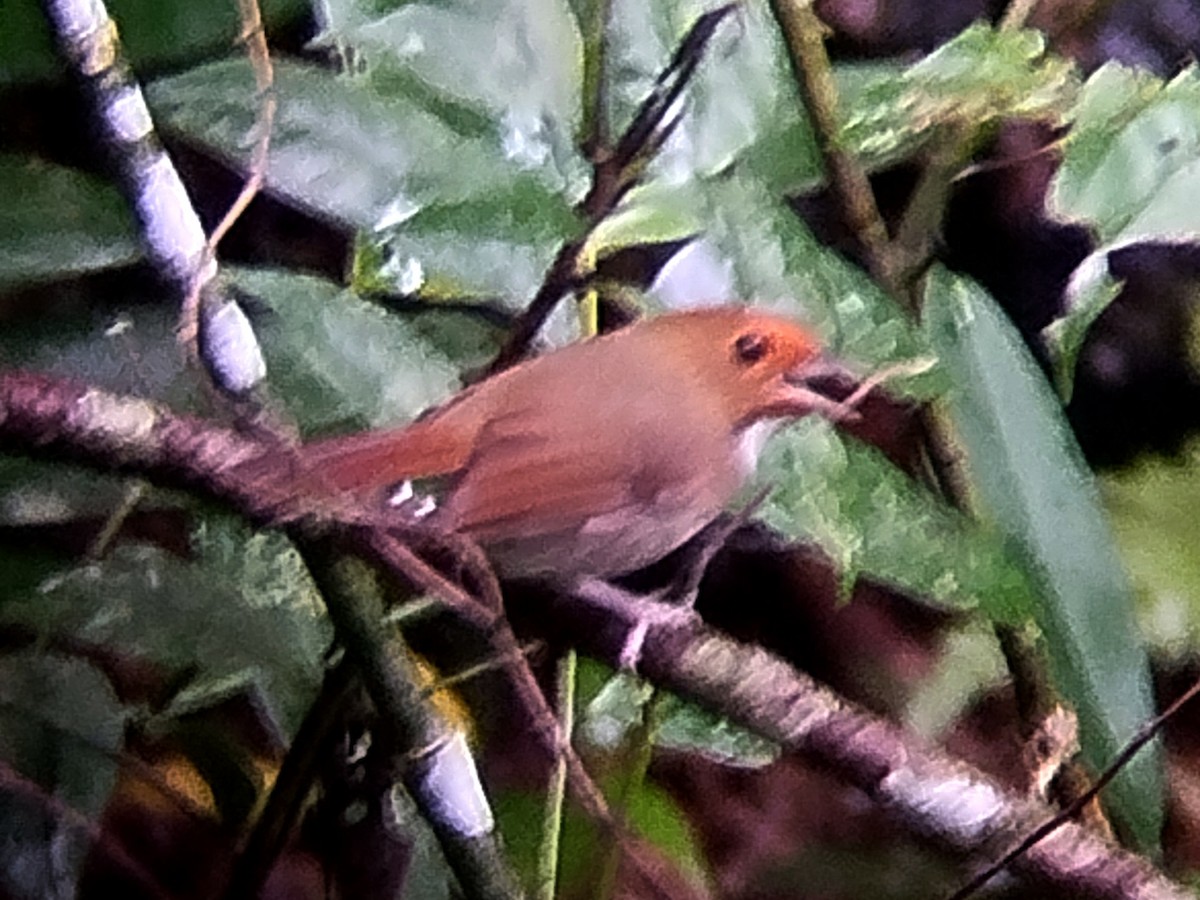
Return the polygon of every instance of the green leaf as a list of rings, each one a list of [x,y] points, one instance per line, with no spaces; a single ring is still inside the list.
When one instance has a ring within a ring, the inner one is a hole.
[[[968,127],[974,132],[1009,118],[1035,118],[1063,124],[1078,90],[1078,77],[1072,62],[1047,53],[1043,34],[1035,30],[1003,30],[984,23],[976,23],[908,69],[898,79],[884,72],[877,82],[865,90],[848,106],[841,140],[873,166],[911,154],[934,138],[941,127]]]
[[[701,180],[679,189],[684,202],[691,203],[706,226],[703,239],[729,269],[729,295],[718,297],[706,292],[700,297],[728,302],[737,300],[776,309],[812,324],[821,334],[832,351],[867,368],[927,356],[923,337],[909,323],[906,315],[866,274],[829,248],[822,246],[786,204],[756,178],[734,175]],[[918,394],[937,383],[934,373],[905,386]]]
[[[5,364],[60,377],[75,378],[104,389],[158,400],[180,411],[194,411],[205,387],[195,371],[184,366],[183,352],[174,334],[179,312],[162,303],[146,304],[140,295],[104,299],[109,302],[95,306],[88,317],[55,315],[53,311],[0,330],[0,358]]]
[[[703,852],[682,811],[670,795],[655,785],[643,783],[628,797],[627,818],[633,832],[664,852],[700,890],[711,881]],[[595,887],[598,873],[611,843],[603,838],[595,823],[591,822],[570,803],[565,811],[563,830],[560,841],[560,895],[572,897]],[[536,867],[545,806],[544,796],[510,790],[498,792],[493,807],[507,850],[517,869],[531,881]],[[611,784],[601,783],[611,801]]]
[[[349,43],[362,55],[369,82],[380,96],[415,103],[457,132],[459,142],[479,144],[493,174],[490,190],[468,197],[444,196],[429,204],[400,203],[376,225],[366,244],[379,251],[380,266],[363,270],[368,278],[390,282],[392,290],[436,300],[461,296],[497,298],[514,308],[522,307],[538,286],[559,245],[581,229],[571,206],[587,187],[587,169],[574,147],[581,80],[581,45],[573,15],[561,0],[508,0],[484,5],[454,2],[435,4],[411,3],[393,8],[359,0],[332,2],[322,42]],[[454,148],[428,144],[427,152],[439,156]]]
[[[0,207],[0,291],[27,283],[61,279],[132,262],[140,256],[133,219],[117,189],[92,176],[60,166],[11,155],[0,155],[0,194],[7,199]]]
[[[609,752],[615,752],[628,738],[631,731],[642,724],[646,704],[652,696],[653,686],[629,674],[609,672],[607,679],[596,693],[586,703],[578,729],[580,735],[594,746]]]
[[[129,479],[122,476],[104,476],[84,467],[0,454],[0,526],[13,527],[59,524],[82,518],[105,517],[120,504],[126,493]]]
[[[329,71],[280,59],[275,65],[274,91],[279,100],[267,175],[268,188],[303,207],[360,228],[384,227],[432,203],[445,204],[483,197],[510,184],[519,172],[481,142],[464,140],[445,123],[405,98],[381,96],[364,77],[334,76]],[[160,128],[201,144],[227,159],[244,165],[254,145],[259,105],[253,90],[253,74],[245,60],[231,59],[205,65],[151,84],[146,91]]]
[[[197,4],[189,0],[108,0],[105,5],[119,28],[122,47],[134,69],[144,76],[152,69],[179,68],[234,45],[241,30],[236,4]],[[4,4],[4,28],[0,29],[0,84],[5,86],[61,76],[63,70],[51,43],[49,27],[40,5],[29,0]],[[293,27],[308,13],[309,5],[305,0],[265,0],[259,5],[267,29]]]
[[[72,569],[45,582],[37,592],[10,599],[0,612],[3,621],[25,625],[43,633],[108,647],[111,652],[159,663],[172,672],[196,672],[176,711],[185,712],[242,691],[254,691],[261,697],[263,710],[282,734],[292,734],[312,700],[322,675],[321,660],[331,636],[318,598],[295,551],[279,533],[254,533],[234,519],[213,515],[206,518],[195,533],[195,560],[187,563],[154,547],[120,543],[104,560]]]
[[[366,70],[386,78],[397,70],[413,76],[426,87],[426,99],[474,108],[497,128],[506,155],[537,169],[553,157],[573,156],[573,142],[579,114],[582,46],[574,16],[564,0],[497,0],[483,5],[462,0],[397,4],[390,9],[370,0],[335,0],[327,4],[327,23],[319,43],[349,43],[363,56]]]
[[[663,851],[696,885],[708,885],[710,879],[708,866],[703,853],[683,811],[675,800],[662,788],[650,783],[643,783],[629,798],[627,817],[635,832]]]
[[[1063,161],[1047,194],[1047,211],[1061,220],[1083,224],[1094,230],[1100,244],[1075,270],[1065,294],[1066,313],[1048,327],[1045,334],[1054,358],[1056,381],[1068,398],[1078,354],[1089,327],[1120,290],[1108,272],[1108,253],[1136,243],[1194,243],[1200,236],[1200,207],[1193,201],[1200,189],[1200,73],[1193,65],[1168,83],[1147,72],[1109,63],[1097,70],[1087,82],[1072,115],[1074,125],[1064,147]]]
[[[1076,365],[1090,327],[1122,290],[1123,283],[1115,280],[1109,270],[1107,253],[1093,253],[1074,272],[1065,292],[1066,312],[1043,329],[1042,336],[1051,357],[1055,386],[1064,403],[1070,402],[1073,390]]]
[[[578,228],[566,195],[567,180],[548,157],[535,162],[505,149],[507,137],[500,122],[487,134],[467,134],[408,95],[386,90],[366,76],[336,76],[318,68],[278,61],[274,87],[279,103],[267,174],[267,188],[300,206],[365,232],[367,245],[382,249],[364,278],[377,286],[382,282],[398,293],[427,293],[437,298],[460,293],[525,298],[535,290],[559,243]],[[250,69],[239,59],[204,66],[150,85],[148,93],[161,127],[174,131],[243,166],[255,141],[258,110]]]
[[[1200,75],[1193,66],[1166,83],[1144,72],[1109,63],[1090,76],[1073,114],[1074,125],[1063,158],[1047,199],[1048,210],[1058,218],[1091,226],[1103,246],[1197,234],[1200,211],[1191,200],[1200,184]]]
[[[663,696],[654,738],[655,746],[699,754],[719,763],[738,767],[755,768],[770,764],[780,756],[778,746],[726,721],[720,717],[671,695]],[[586,705],[578,731],[590,744],[613,753],[628,739],[631,731],[642,723],[646,707],[654,688],[628,673],[617,673],[610,676],[604,685]]]
[[[929,338],[954,380],[948,403],[982,512],[1028,558],[1042,586],[1033,615],[1046,638],[1055,684],[1078,714],[1084,755],[1090,765],[1100,770],[1154,713],[1146,654],[1138,636],[1130,588],[1100,504],[1095,483],[1078,450],[1057,400],[1015,329],[980,286],[939,269],[931,274],[924,304]],[[1157,847],[1162,823],[1163,796],[1160,752],[1144,750],[1114,781],[1106,796],[1115,820],[1140,848]]]
[[[998,535],[952,510],[896,468],[874,449],[841,438],[825,423],[807,419],[770,441],[759,464],[758,482],[773,489],[761,510],[764,520],[792,538],[814,542],[841,567],[847,587],[861,574],[948,607],[985,609],[992,618],[1014,622],[1029,614],[1030,583]]]
[[[20,772],[56,794],[82,814],[95,817],[103,808],[116,781],[116,752],[122,747],[127,715],[106,678],[97,669],[83,660],[48,654],[38,649],[0,655],[0,717],[5,725],[0,731],[0,757]]]
[[[380,264],[362,273],[370,280],[400,294],[416,294],[429,301],[464,297],[496,300],[513,310],[522,309],[539,286],[561,243],[579,232],[582,223],[560,194],[550,192],[533,178],[524,177],[484,198],[424,208],[400,225],[379,230],[369,236]]]
[[[775,762],[780,756],[780,747],[774,743],[733,724],[721,717],[669,694],[664,700],[664,707],[655,739],[655,746],[697,754],[724,765],[745,768],[760,768]]]
[[[464,312],[447,311],[405,316],[391,313],[328,281],[277,270],[234,269],[227,272],[239,289],[253,296],[267,311],[258,315],[256,329],[264,350],[272,385],[306,432],[396,424],[445,399],[459,387],[459,372],[464,368],[481,363],[489,356],[489,342],[477,322]]]

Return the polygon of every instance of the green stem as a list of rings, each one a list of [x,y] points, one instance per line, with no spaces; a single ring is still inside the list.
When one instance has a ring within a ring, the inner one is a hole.
[[[613,816],[623,825],[627,823],[629,808],[636,794],[644,785],[653,753],[653,749],[665,706],[666,694],[655,689],[643,705],[641,724],[631,732],[626,745],[626,757],[628,764],[619,794],[613,805]],[[599,900],[606,900],[614,896],[620,858],[620,847],[611,843],[604,858],[602,871],[595,897]]]
[[[784,36],[792,69],[805,108],[814,127],[832,192],[842,207],[846,223],[862,243],[868,269],[877,282],[895,296],[900,296],[890,260],[889,237],[865,170],[854,155],[843,147],[839,139],[840,126],[839,99],[830,61],[824,45],[825,27],[813,10],[810,0],[770,0],[770,6]]]
[[[587,12],[586,21],[581,21],[583,32],[582,113],[579,139],[580,146],[585,156],[594,161],[611,150],[610,120],[607,93],[604,80],[604,74],[608,43],[608,25],[611,14],[612,0],[591,0]]]
[[[567,782],[567,763],[565,753],[559,752],[554,761],[547,793],[537,871],[537,886],[535,896],[538,900],[553,900],[556,894],[564,802]],[[569,649],[559,661],[557,668],[557,703],[562,739],[569,742],[573,731],[574,709],[576,688],[577,658],[575,651]]]

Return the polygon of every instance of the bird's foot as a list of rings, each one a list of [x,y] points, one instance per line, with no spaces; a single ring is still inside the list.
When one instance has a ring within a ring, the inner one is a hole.
[[[612,611],[630,626],[619,656],[619,667],[636,674],[647,634],[651,627],[693,625],[700,619],[690,605],[663,602],[660,598],[669,595],[669,590],[645,594],[634,593],[605,580],[592,578],[583,580],[575,586],[573,593],[582,598]]]

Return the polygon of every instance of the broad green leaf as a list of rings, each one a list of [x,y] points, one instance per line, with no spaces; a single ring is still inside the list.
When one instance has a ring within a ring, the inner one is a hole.
[[[841,139],[869,162],[877,164],[911,154],[936,136],[941,127],[981,129],[1007,118],[1036,118],[1062,124],[1078,90],[1078,78],[1072,62],[1047,53],[1043,34],[1034,30],[1004,30],[978,22],[908,69],[899,78],[883,76],[848,108]]]
[[[367,76],[337,76],[314,67],[281,61],[276,64],[274,91],[280,100],[267,173],[268,189],[305,208],[365,233],[368,246],[378,247],[377,264],[367,277],[400,293],[429,293],[436,298],[459,294],[496,296],[515,302],[531,296],[559,244],[577,230],[562,173],[547,159],[535,165],[505,148],[510,137],[499,127],[484,134],[466,134],[407,95],[384,91]],[[258,109],[247,64],[237,59],[208,65],[152,84],[148,93],[161,127],[178,133],[238,165],[245,165],[255,140]]]
[[[0,454],[0,527],[40,526],[65,523],[82,518],[103,518],[118,506],[126,492],[128,479],[120,476],[103,476],[91,470],[57,461],[53,462]]]
[[[596,693],[588,699],[583,709],[578,726],[578,732],[588,743],[607,752],[615,752],[628,739],[630,732],[642,723],[645,705],[651,697],[654,689],[652,685],[626,673],[609,673],[607,679]]]
[[[82,814],[96,816],[102,810],[115,783],[117,763],[113,755],[122,747],[128,714],[102,672],[83,660],[32,649],[0,655],[0,722],[0,757],[18,771],[60,797]]]
[[[941,643],[936,669],[925,677],[905,702],[904,721],[906,726],[930,741],[936,741],[952,728],[973,705],[994,691],[999,691],[1010,681],[1011,676],[998,643],[993,624],[982,617],[973,617],[946,634]]]
[[[132,262],[140,255],[132,217],[118,190],[95,177],[57,165],[11,155],[0,155],[0,195],[6,198],[0,209],[0,291],[30,282],[57,280]]]
[[[597,257],[628,245],[665,243],[690,238],[702,232],[704,223],[693,195],[661,180],[652,180],[646,184],[635,187],[625,196],[612,213],[596,226],[588,237],[588,248]]]
[[[1099,247],[1078,266],[1065,293],[1065,314],[1047,328],[1046,338],[1055,356],[1056,381],[1068,397],[1072,374],[1087,330],[1119,290],[1108,271],[1108,254],[1121,247],[1138,243],[1194,243],[1200,236],[1200,207],[1194,200],[1200,190],[1200,74],[1193,65],[1167,83],[1147,72],[1109,62],[1090,76],[1072,114],[1074,125],[1064,147],[1063,161],[1047,197],[1047,211],[1058,219],[1086,225],[1095,232]]]
[[[704,853],[695,836],[682,809],[666,790],[646,781],[629,798],[627,810],[628,821],[636,833],[662,851],[697,885],[706,886],[709,881],[709,870]],[[704,893],[711,893],[711,886],[707,890],[700,888]]]
[[[256,315],[256,328],[266,356],[271,384],[307,433],[351,426],[361,428],[400,423],[455,392],[462,370],[481,364],[490,356],[493,333],[465,312],[433,311],[407,316],[392,313],[322,279],[274,270],[235,269],[229,272],[236,286],[267,308]]]
[[[774,23],[765,4],[747,4],[734,10],[718,27],[693,78],[682,98],[682,120],[653,167],[656,175],[674,183],[688,177],[713,174],[731,165],[764,131],[775,128],[779,115],[799,118],[790,79],[786,77],[786,66]],[[698,0],[646,4],[628,0],[614,0],[610,21],[610,61],[607,84],[613,104],[613,124],[617,134],[626,127],[678,45],[698,18],[718,5]]]
[[[931,274],[924,306],[930,340],[954,380],[948,403],[982,513],[1026,556],[1042,586],[1033,614],[1046,639],[1055,683],[1078,714],[1084,757],[1099,771],[1154,713],[1146,654],[1139,637],[1130,588],[1104,515],[1094,481],[1080,454],[1057,399],[1013,326],[979,285],[939,269]],[[1162,823],[1161,754],[1154,748],[1144,751],[1115,779],[1106,797],[1115,819],[1140,848],[1156,848]]]
[[[775,762],[780,756],[781,751],[779,746],[695,705],[686,702],[672,695],[665,698],[661,721],[655,737],[656,746],[696,754],[729,766],[744,768],[760,768]]]
[[[826,424],[806,419],[771,440],[759,466],[758,482],[773,489],[762,509],[762,517],[790,537],[814,542],[841,567],[847,590],[859,574],[948,607],[985,609],[991,617],[1013,622],[1028,614],[1031,585],[999,536],[958,514],[903,474],[873,449],[840,437]]]
[[[730,175],[701,180],[681,188],[685,202],[692,204],[698,218],[705,223],[704,238],[729,268],[732,294],[724,298],[701,293],[697,300],[740,301],[770,307],[810,323],[821,333],[832,351],[866,368],[926,356],[924,341],[895,303],[859,269],[832,250],[821,245],[785,203],[752,176]],[[906,387],[918,393],[936,384],[936,374],[916,379]]]
[[[526,177],[488,196],[460,203],[429,206],[399,225],[374,232],[369,239],[379,266],[361,273],[401,294],[415,294],[430,300],[470,297],[497,301],[514,309],[522,309],[540,284],[561,243],[581,230],[580,220],[560,196],[549,194],[535,179]]]
[[[562,159],[573,155],[573,144],[579,113],[582,47],[575,19],[565,0],[498,0],[483,5],[459,0],[397,4],[391,8],[360,0],[334,0],[327,4],[328,20],[318,42],[350,44],[362,57],[366,71],[384,76],[397,71],[412,75],[426,87],[425,98],[475,109],[497,129],[506,156],[532,168],[541,168],[554,157]]]
[[[366,244],[383,264],[371,271],[360,256],[356,269],[375,279],[393,277],[393,290],[436,300],[461,296],[498,298],[514,308],[522,306],[536,290],[559,245],[576,234],[581,226],[571,208],[587,188],[587,169],[573,146],[579,118],[581,46],[573,15],[562,0],[511,0],[483,5],[457,2],[385,5],[357,0],[334,0],[320,42],[348,44],[362,57],[368,80],[379,95],[415,103],[456,131],[460,140],[478,143],[489,157],[490,167],[506,175],[520,173],[511,184],[496,178],[487,193],[464,199],[449,197],[421,207],[403,202],[375,228]],[[444,154],[444,148],[430,145],[429,153]]]
[[[109,305],[97,305],[88,316],[65,319],[52,313],[0,330],[0,363],[56,376],[79,379],[111,391],[159,400],[180,411],[195,411],[203,390],[202,380],[184,365],[184,354],[173,333],[179,313],[161,303],[147,304],[140,297],[119,297]]]
[[[650,783],[642,783],[627,799],[627,821],[636,836],[648,841],[661,851],[703,892],[711,879],[703,851],[691,829],[683,811],[666,791]],[[610,846],[593,823],[583,816],[573,804],[567,804],[560,838],[559,883],[563,895],[572,896],[596,887],[597,877]],[[493,807],[507,851],[515,866],[532,884],[538,857],[545,805],[545,796],[524,791],[498,791]],[[601,785],[612,804],[617,787],[606,779]]]
[[[460,371],[488,360],[495,340],[493,330],[464,312],[445,310],[403,316],[392,313],[331,282],[286,271],[226,267],[223,278],[249,298],[247,304],[266,357],[270,382],[305,432],[395,424],[446,398],[459,386]],[[179,412],[205,412],[203,382],[187,367],[175,334],[177,312],[160,305],[143,306],[130,300],[98,313],[92,322],[42,320],[0,331],[0,359],[7,364],[60,376],[79,378],[109,390],[157,399]]]
[[[1107,253],[1093,253],[1075,270],[1065,292],[1067,312],[1044,328],[1042,336],[1050,353],[1056,389],[1064,402],[1069,402],[1072,397],[1077,360],[1091,326],[1121,291],[1122,283],[1115,279],[1109,270]]]
[[[780,751],[777,745],[730,723],[718,716],[673,696],[663,696],[653,739],[656,746],[698,754],[730,766],[756,768],[770,764],[778,758]],[[629,739],[631,731],[642,723],[646,706],[653,692],[653,687],[626,673],[616,673],[611,676],[600,690],[586,705],[579,727],[580,734],[596,747],[613,752]]]
[[[1047,199],[1048,211],[1060,219],[1092,227],[1103,246],[1197,234],[1200,211],[1192,200],[1200,180],[1200,75],[1192,66],[1167,83],[1145,72],[1110,62],[1090,76],[1072,114],[1073,130],[1064,147],[1064,157]]]
[[[452,204],[485,197],[508,186],[521,174],[515,165],[506,165],[498,147],[463,138],[447,124],[404,97],[381,95],[365,77],[339,76],[315,67],[282,60],[276,62],[274,88],[279,105],[272,137],[267,183],[272,190],[305,208],[361,229],[383,228],[403,222],[429,204]],[[259,112],[252,73],[246,61],[235,58],[206,65],[152,83],[146,91],[160,128],[179,134],[238,164],[245,164],[257,138],[256,123]]]
[[[814,138],[803,114],[777,28],[765,4],[741,5],[717,27],[692,81],[681,97],[679,125],[651,168],[652,178],[673,185],[695,177],[714,175],[735,163],[769,182],[773,190],[782,191],[816,183],[822,170]],[[695,20],[715,6],[696,0],[673,0],[651,4],[614,0],[609,22],[605,82],[614,134],[626,127]]]
[[[170,67],[178,68],[234,46],[241,31],[236,3],[198,4],[189,0],[107,0],[105,6],[119,28],[122,48],[136,71],[143,76],[152,70]],[[0,29],[0,84],[5,86],[62,76],[63,70],[51,43],[49,27],[40,4],[27,0],[4,3],[4,27]],[[263,0],[259,7],[267,29],[295,26],[308,12],[309,4],[303,0]]]
[[[194,673],[177,711],[184,712],[226,697],[232,692],[252,691],[262,698],[262,709],[283,735],[293,733],[319,686],[330,633],[317,595],[296,552],[279,533],[254,533],[234,520],[210,515],[199,526],[194,539],[195,560],[187,563],[153,547],[121,543],[102,561],[80,566],[46,581],[35,594],[11,598],[0,612],[3,621],[32,627],[38,632],[109,648],[112,652],[157,663],[174,672]]]

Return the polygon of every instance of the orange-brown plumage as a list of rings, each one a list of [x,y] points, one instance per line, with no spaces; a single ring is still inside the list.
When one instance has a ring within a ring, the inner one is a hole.
[[[731,501],[753,468],[763,422],[836,409],[835,403],[804,383],[806,377],[827,371],[814,336],[791,321],[746,308],[720,308],[659,316],[531,360],[464,391],[407,426],[315,442],[299,449],[301,473],[289,475],[305,490],[352,495],[365,503],[383,503],[388,488],[406,479],[446,476],[448,489],[434,514],[439,524],[477,539],[503,575],[534,575],[561,580],[618,575],[653,562],[688,539]]]

